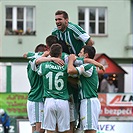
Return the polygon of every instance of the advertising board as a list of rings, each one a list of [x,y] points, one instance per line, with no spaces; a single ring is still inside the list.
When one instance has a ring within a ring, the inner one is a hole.
[[[109,122],[105,121],[105,122],[100,121],[98,124],[98,128],[97,133],[124,133],[128,132],[129,133],[133,133],[133,122]],[[31,132],[31,127],[29,123],[29,121],[25,121],[21,120],[18,122],[19,133]],[[79,133],[83,133],[83,131],[78,130],[77,132]]]

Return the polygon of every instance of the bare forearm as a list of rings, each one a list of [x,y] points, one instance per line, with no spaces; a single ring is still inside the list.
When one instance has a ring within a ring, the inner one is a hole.
[[[85,58],[84,61],[84,63],[90,63],[95,65],[95,66],[99,67],[103,64],[101,64],[93,59]]]
[[[85,58],[84,61],[85,63],[89,63],[93,64],[98,67],[104,71],[105,71],[105,70],[104,66],[100,63],[96,61],[93,59]]]
[[[36,65],[37,65],[43,62],[53,61],[57,64],[61,66],[65,65],[64,64],[64,61],[62,59],[54,57],[41,57],[36,60]]]
[[[69,60],[68,65],[68,69],[67,70],[68,74],[77,74],[78,72],[74,66],[73,65],[74,60],[73,62],[73,60]]]
[[[90,39],[86,45],[90,46],[94,45],[94,42],[91,37]]]
[[[53,58],[43,57],[41,57],[37,59],[36,62],[37,65],[43,62],[52,61]]]

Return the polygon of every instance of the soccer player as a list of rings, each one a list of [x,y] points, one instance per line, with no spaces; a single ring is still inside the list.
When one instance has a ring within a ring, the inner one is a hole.
[[[100,112],[101,108],[100,101],[99,103],[97,91],[98,90],[99,82],[98,76],[96,68],[93,64],[87,64],[87,63],[82,65],[78,67],[74,67],[73,63],[75,60],[75,55],[73,54],[72,53],[69,57],[68,69],[68,73],[71,74],[79,74],[79,78],[80,84],[79,82],[80,88],[80,100],[81,98],[80,105],[80,128],[86,132],[84,133],[96,133],[98,122]],[[87,46],[85,46],[84,45],[79,54],[80,57],[89,58],[93,59],[95,55],[95,51],[94,47],[85,45]]]
[[[44,90],[44,94],[43,96],[45,100],[44,105],[44,122],[43,127],[46,131],[47,129],[47,133],[54,133],[56,129],[56,124],[59,132],[67,132],[70,128],[70,120],[69,105],[68,101],[69,97],[67,86],[67,80],[68,76],[67,71],[67,65],[60,66],[52,61],[48,62],[45,62],[40,64],[38,71],[38,75],[42,75],[44,83],[43,86]],[[50,48],[50,56],[52,57],[61,58],[62,53],[62,49],[61,45],[56,43],[57,44],[53,44]]]
[[[80,26],[69,21],[69,17],[67,12],[62,10],[57,10],[55,13],[55,22],[57,27],[53,29],[52,34],[53,35],[57,36],[58,40],[59,40],[63,42],[64,42],[63,49],[65,49],[65,51],[69,51],[66,53],[70,54],[74,53],[75,55],[79,55],[78,54],[80,51],[82,47],[82,46],[87,45],[91,46],[95,43],[94,42],[92,39]],[[78,112],[78,96],[76,95],[80,92],[78,92],[79,88],[75,85],[69,84],[73,90],[73,94],[74,100],[76,107],[76,111],[74,112]]]
[[[27,107],[27,111],[29,120],[32,127],[32,133],[43,133],[44,131],[45,130],[41,129],[41,125],[43,114],[43,85],[42,87],[43,83],[42,77],[39,76],[36,71],[36,67],[35,62],[36,58],[40,57],[44,51],[45,49],[45,45],[43,44],[39,44],[35,49],[36,54],[29,60],[27,68],[27,73],[29,81],[31,88],[29,93],[28,94]]]
[[[58,40],[61,40],[65,42],[68,48],[69,52],[68,54],[72,54],[73,53],[77,55],[80,51],[83,45],[87,45],[91,46],[95,43],[94,42],[90,36],[78,25],[74,24],[70,22],[69,23],[69,18],[67,12],[66,12],[62,10],[58,10],[57,12],[56,10],[55,17],[56,26],[58,26],[52,31],[52,35],[53,35],[57,36]]]
[[[27,67],[27,71],[28,77],[30,84],[31,88],[29,94],[28,92],[27,108],[28,116],[30,123],[32,127],[32,133],[43,133],[44,131],[45,130],[41,129],[41,124],[43,117],[43,104],[44,106],[43,94],[44,90],[43,85],[43,81],[42,77],[38,75],[37,71],[36,60],[41,57],[44,52],[48,52],[44,50],[46,50],[46,46],[43,44],[39,44],[35,49],[35,53],[30,53],[26,54],[26,56],[29,60],[30,59]],[[44,57],[46,58],[42,60],[45,62],[47,61],[51,61],[53,60],[57,63],[59,64],[62,63],[62,60],[61,60],[50,58]]]

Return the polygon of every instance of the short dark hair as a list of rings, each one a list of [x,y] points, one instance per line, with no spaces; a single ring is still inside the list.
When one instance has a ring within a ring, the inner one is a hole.
[[[63,14],[63,17],[66,19],[68,19],[68,15],[66,11],[60,10],[59,10],[55,12],[55,15],[59,15]]]
[[[58,43],[62,46],[62,51],[68,54],[70,54],[68,47],[68,46],[65,41],[59,40],[58,39],[55,35],[49,35],[46,39],[46,44],[49,48],[53,45],[51,44]]]
[[[53,45],[51,44],[58,43],[58,38],[54,35],[49,35],[46,39],[46,44],[49,48]]]
[[[93,59],[96,53],[96,51],[94,47],[92,46],[91,46],[86,45],[81,48],[84,48],[84,54],[87,53],[88,53],[89,58]]]
[[[36,52],[44,52],[46,49],[46,45],[42,44],[40,44],[36,46],[35,51]]]
[[[50,47],[50,53],[51,57],[59,57],[59,56],[62,52],[62,46],[60,44],[56,43],[54,44]]]
[[[58,42],[62,47],[62,51],[68,54],[70,54],[69,48],[69,44],[68,46],[67,43],[65,41],[59,40]]]

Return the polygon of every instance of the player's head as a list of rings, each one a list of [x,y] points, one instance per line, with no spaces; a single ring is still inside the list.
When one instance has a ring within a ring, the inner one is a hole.
[[[52,45],[52,44],[57,43],[58,43],[58,38],[57,37],[53,35],[49,35],[46,39],[46,44],[49,49]]]
[[[83,46],[79,54],[77,54],[81,57],[89,58],[93,59],[95,55],[96,51],[94,47],[86,45],[84,46]]]
[[[50,48],[50,53],[51,57],[61,57],[62,51],[62,46],[60,44],[57,43],[53,44]]]
[[[55,12],[55,15],[63,15],[64,20],[65,19],[68,19],[68,15],[66,11],[60,10],[59,10]]]
[[[58,30],[64,31],[68,25],[68,20],[69,20],[67,12],[66,12],[62,10],[57,10],[59,11],[56,11],[55,15],[55,19]]]
[[[53,35],[49,35],[46,39],[46,42],[47,50],[51,48],[50,47],[53,45],[51,44],[58,43],[62,46],[62,51],[68,54],[70,54],[68,47],[68,46],[65,41],[60,40],[59,41],[57,37]]]
[[[36,52],[42,52],[46,51],[47,48],[46,45],[42,44],[40,44],[36,46],[35,51]]]

